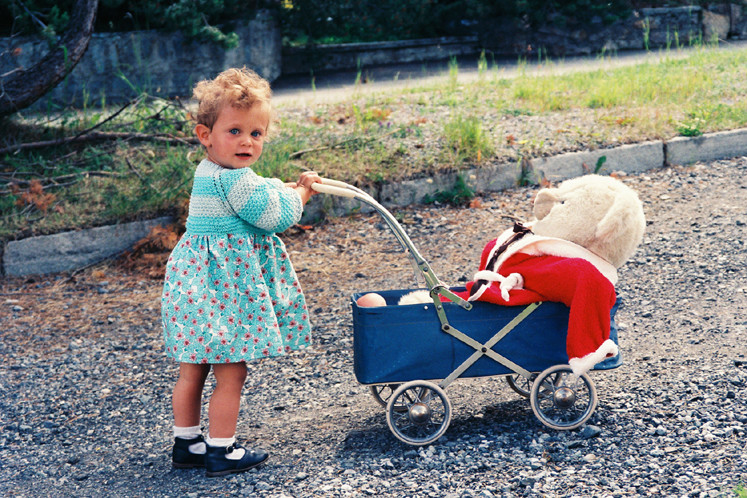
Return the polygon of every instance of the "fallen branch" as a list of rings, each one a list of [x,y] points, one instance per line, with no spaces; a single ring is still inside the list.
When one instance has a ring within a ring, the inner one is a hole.
[[[41,179],[47,183],[41,187],[44,190],[51,188],[57,188],[72,185],[81,179],[92,176],[107,177],[121,177],[126,176],[117,172],[101,171],[87,171],[83,172]],[[13,179],[9,183],[18,185],[20,187],[30,185],[32,181],[41,181],[39,180],[32,180]],[[5,195],[12,193],[13,192],[7,189],[5,190],[0,190],[0,194]],[[66,183],[59,183],[71,180],[73,181]]]
[[[129,158],[125,157],[125,161],[129,167],[136,175],[141,181],[145,183],[145,179],[142,176],[137,168],[130,162]]]
[[[168,134],[156,134],[121,132],[92,132],[82,136],[67,137],[59,139],[18,144],[0,149],[0,154],[14,153],[19,151],[79,143],[96,141],[111,140],[142,140],[169,143],[179,143],[187,145],[191,145],[199,143],[197,138],[184,138],[178,137]]]
[[[296,159],[305,154],[326,150],[330,150],[338,148],[352,142],[359,141],[366,143],[385,138],[401,131],[401,128],[396,129],[381,135],[370,137],[355,137],[335,143],[330,145],[301,150],[293,153],[289,155],[289,159]]]
[[[106,123],[112,120],[120,114],[127,108],[137,101],[139,99],[135,99],[124,104],[121,108],[111,115],[102,121],[91,127],[87,129],[82,131],[77,135],[73,138],[76,140],[82,136],[92,132],[102,126]]]

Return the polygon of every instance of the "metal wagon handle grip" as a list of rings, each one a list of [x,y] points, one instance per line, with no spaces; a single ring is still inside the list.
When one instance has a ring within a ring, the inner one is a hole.
[[[322,183],[313,183],[310,188],[321,193],[329,194],[334,195],[351,198],[355,198],[359,194],[353,190],[332,184],[333,183],[326,183],[330,181],[324,178]]]

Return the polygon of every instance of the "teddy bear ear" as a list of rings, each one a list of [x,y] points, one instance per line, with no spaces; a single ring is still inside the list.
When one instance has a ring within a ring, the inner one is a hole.
[[[549,189],[545,188],[540,190],[535,198],[533,210],[534,216],[539,220],[543,219],[560,200],[555,194],[555,189]]]
[[[597,225],[595,235],[597,239],[605,239],[610,237],[623,228],[627,218],[626,205],[620,198],[616,198],[612,205],[607,211],[602,219]]]
[[[636,211],[636,207],[629,202],[621,198],[617,198],[597,226],[595,236],[597,247],[593,251],[601,255],[616,267],[621,266],[630,256],[639,243],[642,236],[642,231],[638,226],[640,222],[640,216]]]

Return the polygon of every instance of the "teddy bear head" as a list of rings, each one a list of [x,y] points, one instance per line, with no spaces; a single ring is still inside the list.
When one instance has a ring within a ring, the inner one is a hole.
[[[534,215],[536,219],[531,229],[536,235],[558,238],[570,241],[584,247],[607,261],[617,268],[623,265],[632,255],[637,247],[641,243],[646,223],[641,201],[633,190],[618,180],[608,176],[594,175],[587,175],[562,182],[555,188],[544,188],[539,191],[534,202]]]

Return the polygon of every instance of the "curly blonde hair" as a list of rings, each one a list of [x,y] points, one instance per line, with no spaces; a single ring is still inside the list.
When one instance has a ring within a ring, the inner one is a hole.
[[[205,80],[198,82],[193,91],[193,96],[199,103],[197,112],[194,118],[198,124],[202,124],[211,129],[215,123],[221,110],[227,105],[240,109],[247,109],[260,102],[268,109],[272,122],[273,112],[270,104],[271,92],[269,82],[252,70],[245,67],[240,69],[236,68],[227,69],[212,80]]]

